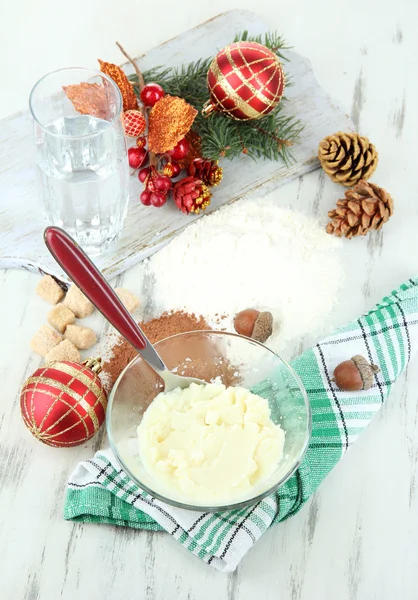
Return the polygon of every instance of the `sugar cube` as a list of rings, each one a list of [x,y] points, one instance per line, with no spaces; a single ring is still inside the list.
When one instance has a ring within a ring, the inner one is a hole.
[[[60,361],[67,361],[80,362],[80,354],[78,350],[69,340],[65,339],[46,354],[45,359],[45,363]]]
[[[61,333],[63,333],[68,325],[74,323],[75,319],[74,313],[68,308],[62,304],[58,304],[48,313],[47,318],[49,324],[56,329]]]
[[[46,301],[53,305],[55,305],[63,299],[64,295],[64,291],[58,283],[49,275],[45,275],[39,282],[36,288],[36,293],[42,298]]]
[[[139,306],[139,299],[131,292],[123,288],[116,288],[115,291],[119,297],[122,302],[130,313],[133,313]]]
[[[42,325],[31,340],[30,346],[33,351],[43,357],[63,340],[62,336],[50,327],[46,325]]]
[[[70,324],[67,327],[65,331],[65,338],[67,339],[79,349],[87,349],[96,343],[97,339],[95,332],[91,328]]]
[[[71,310],[77,318],[83,318],[93,313],[94,308],[93,304],[88,299],[78,288],[78,287],[73,284],[70,287],[63,302],[63,304]]]

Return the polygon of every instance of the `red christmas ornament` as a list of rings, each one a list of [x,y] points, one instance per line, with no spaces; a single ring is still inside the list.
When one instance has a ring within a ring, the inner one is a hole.
[[[154,180],[154,186],[156,191],[165,193],[169,191],[173,185],[171,180],[169,177],[162,175],[158,175]]]
[[[141,135],[146,129],[146,120],[144,116],[141,111],[137,110],[129,110],[124,113],[125,134],[129,137],[137,137]]]
[[[166,194],[167,193],[155,191],[157,192],[152,192],[149,199],[151,205],[158,208],[163,206],[166,202],[167,198]]]
[[[250,120],[262,118],[273,110],[281,100],[285,85],[285,79],[280,60],[274,52],[262,45],[255,42],[244,41],[231,44],[220,51],[212,61],[207,76],[207,81],[211,99],[204,106],[203,113],[208,116],[214,109],[238,120]]]
[[[146,206],[150,206],[151,204],[150,200],[151,194],[151,192],[147,190],[144,190],[140,195],[140,200],[142,204]]]
[[[29,377],[23,386],[20,397],[21,413],[25,424],[34,436],[47,445],[58,447],[76,446],[82,444],[96,434],[104,421],[107,403],[107,399],[98,375],[101,369],[100,359],[89,359],[82,364],[68,361],[51,363],[40,368]]]
[[[173,189],[173,197],[176,205],[183,213],[187,214],[192,213],[199,214],[201,210],[205,210],[210,203],[212,195],[207,185],[192,176],[188,176],[176,182]]]
[[[163,170],[163,174],[167,176],[172,178],[177,176],[180,173],[181,169],[180,165],[176,162],[168,162],[164,165]]]
[[[145,182],[151,171],[150,172],[150,167],[145,167],[139,171],[138,176],[139,180],[143,183]]]
[[[129,166],[134,169],[138,169],[145,161],[149,153],[144,148],[132,147],[128,149],[128,158]]]
[[[144,148],[146,145],[147,141],[145,137],[141,136],[139,136],[136,141],[136,144],[138,148]]]
[[[173,149],[168,152],[169,155],[175,160],[180,160],[184,159],[187,155],[189,151],[190,147],[190,145],[187,139],[186,138],[182,138]]]
[[[150,107],[154,106],[165,94],[164,90],[159,84],[155,83],[149,83],[144,86],[140,94],[140,98],[144,105]]]

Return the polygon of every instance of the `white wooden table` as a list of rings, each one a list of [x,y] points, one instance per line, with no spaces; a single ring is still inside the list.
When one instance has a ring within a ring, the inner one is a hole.
[[[105,443],[104,433],[80,448],[59,450],[48,448],[30,437],[22,423],[17,399],[19,386],[41,362],[29,352],[29,339],[43,321],[48,307],[33,295],[38,276],[25,271],[0,271],[0,298],[2,330],[0,349],[1,402],[0,409],[0,598],[6,600],[35,599],[168,600],[175,599],[282,600],[411,600],[417,598],[418,540],[418,358],[413,364],[375,420],[298,515],[268,532],[231,576],[216,573],[183,550],[168,535],[142,532],[106,526],[71,524],[61,519],[66,480],[73,466]],[[418,186],[416,158],[418,45],[415,30],[418,14],[415,1],[348,2],[342,7],[323,1],[313,3],[298,1],[271,12],[270,20],[304,53],[310,56],[321,82],[351,114],[359,130],[370,137],[380,152],[380,164],[373,180],[391,191],[396,203],[395,216],[380,234],[346,243],[344,251],[347,268],[345,295],[332,320],[340,324],[368,307],[404,279],[418,272]],[[279,189],[278,200],[324,218],[342,190],[317,171]],[[136,289],[135,267],[119,279],[128,287]],[[221,3],[211,2],[210,11],[214,13]],[[261,10],[267,14],[269,3],[261,2]],[[204,10],[195,23],[209,15]]]

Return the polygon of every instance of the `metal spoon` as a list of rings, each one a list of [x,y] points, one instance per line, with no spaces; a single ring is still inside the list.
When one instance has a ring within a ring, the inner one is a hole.
[[[113,289],[90,259],[75,241],[63,230],[57,227],[52,226],[45,229],[44,236],[45,243],[50,252],[61,267],[78,287],[122,336],[131,344],[149,365],[161,378],[164,382],[164,392],[177,388],[187,388],[193,383],[206,385],[206,382],[195,378],[182,376],[172,373],[166,366],[163,361],[125,307]]]

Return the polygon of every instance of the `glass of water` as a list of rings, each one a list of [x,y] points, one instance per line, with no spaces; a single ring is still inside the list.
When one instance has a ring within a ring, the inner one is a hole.
[[[37,82],[31,93],[29,103],[34,122],[35,146],[35,156],[38,180],[47,220],[69,232],[90,254],[97,254],[116,239],[122,228],[128,205],[128,189],[129,171],[122,113],[122,98],[118,87],[109,77],[97,71],[81,68],[67,68],[47,74]]]

